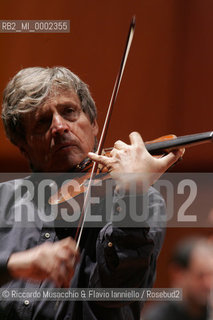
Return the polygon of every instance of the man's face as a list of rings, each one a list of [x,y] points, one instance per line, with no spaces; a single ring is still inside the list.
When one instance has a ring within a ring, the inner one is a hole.
[[[96,136],[98,132],[98,126],[96,120],[92,124],[90,121],[88,116],[82,111],[80,102],[77,94],[72,91],[60,91],[58,94],[50,96],[43,105],[39,106],[35,113],[33,113],[26,115],[25,125],[26,135],[26,143],[20,145],[21,150],[23,151],[30,161],[35,171],[48,172],[63,172],[68,171],[73,167],[80,163],[86,158],[89,151],[93,151]]]
[[[213,255],[210,251],[203,248],[196,248],[192,255],[189,267],[185,273],[185,280],[184,287],[187,295],[190,300],[198,305],[205,305],[210,297],[211,290],[213,290]]]

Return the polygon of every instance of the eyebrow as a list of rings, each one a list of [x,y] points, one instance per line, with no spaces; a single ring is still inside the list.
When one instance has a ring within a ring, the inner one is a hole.
[[[81,109],[81,105],[80,107],[77,103],[67,102],[69,101],[62,103],[60,103],[56,104],[56,107],[62,107],[67,106],[76,107],[80,109]]]

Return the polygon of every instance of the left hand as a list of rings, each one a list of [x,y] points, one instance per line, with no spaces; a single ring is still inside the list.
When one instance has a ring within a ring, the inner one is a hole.
[[[139,192],[146,192],[151,185],[155,183],[158,178],[174,163],[184,154],[185,149],[181,149],[171,152],[167,155],[163,157],[159,158],[155,158],[147,151],[141,136],[138,132],[133,132],[129,135],[130,141],[130,145],[127,144],[119,140],[115,142],[113,150],[111,152],[109,157],[95,154],[96,153],[89,152],[88,156],[93,160],[107,167],[109,170],[112,176],[117,182],[118,185],[127,191],[129,191],[133,183],[136,184],[137,190]]]

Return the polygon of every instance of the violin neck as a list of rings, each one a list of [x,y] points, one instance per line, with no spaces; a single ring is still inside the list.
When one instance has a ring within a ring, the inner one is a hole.
[[[171,140],[149,143],[145,144],[146,148],[149,152],[150,154],[155,155],[161,155],[163,154],[182,147],[186,148],[191,146],[198,145],[204,143],[211,142],[213,139],[213,131],[209,131],[211,132],[206,132],[202,133],[183,136],[178,137]]]

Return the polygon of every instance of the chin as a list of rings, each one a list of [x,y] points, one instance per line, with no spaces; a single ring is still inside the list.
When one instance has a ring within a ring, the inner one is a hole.
[[[55,165],[51,166],[49,171],[52,172],[68,172],[70,171],[85,159],[83,158],[74,158],[74,160],[72,156],[72,159],[65,159],[70,161],[65,161],[61,160],[61,161],[56,163]]]
[[[87,156],[87,154],[76,154],[74,155],[70,155],[70,156],[66,158],[66,163],[67,163],[66,167],[71,168],[72,168],[76,166],[82,162]]]

